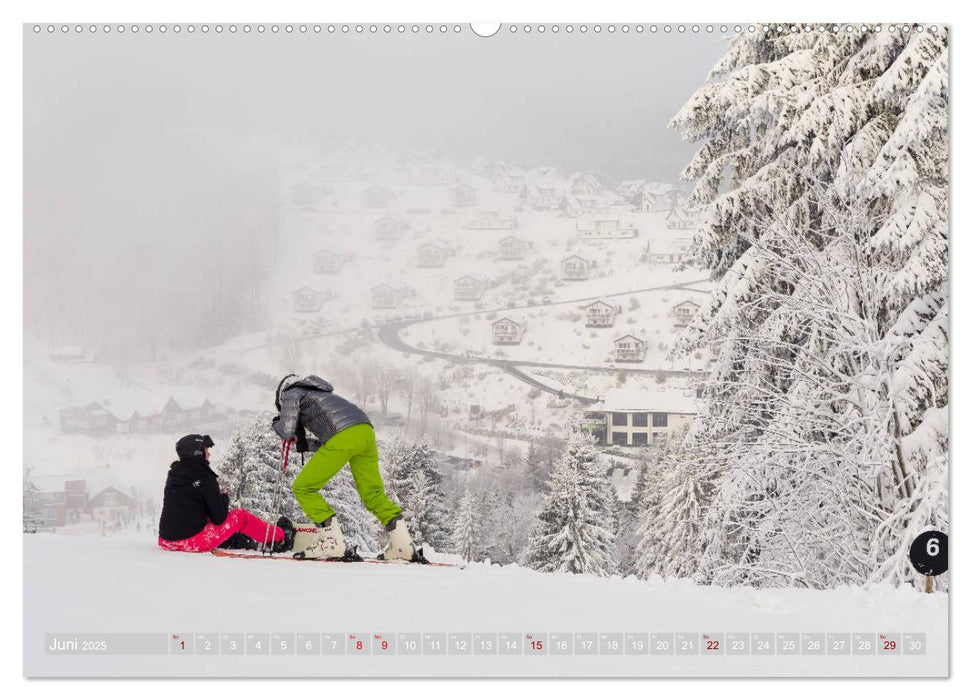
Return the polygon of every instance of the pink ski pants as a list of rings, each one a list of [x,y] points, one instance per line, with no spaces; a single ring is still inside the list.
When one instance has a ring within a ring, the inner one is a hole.
[[[215,548],[235,533],[241,533],[250,537],[261,544],[267,536],[268,523],[255,516],[244,509],[238,508],[230,510],[225,521],[218,525],[208,522],[202,531],[189,538],[176,541],[169,541],[159,537],[158,545],[164,549],[172,551],[191,552],[207,552]],[[283,530],[275,526],[269,526],[269,540],[276,542],[283,540],[284,536]]]

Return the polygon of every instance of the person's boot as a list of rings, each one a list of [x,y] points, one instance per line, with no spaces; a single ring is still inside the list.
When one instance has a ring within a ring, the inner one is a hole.
[[[272,552],[279,553],[287,552],[293,549],[294,541],[296,534],[296,529],[291,521],[285,516],[281,516],[277,522],[276,526],[284,531],[284,537],[282,541],[274,542]]]
[[[332,516],[325,521],[317,524],[318,529],[315,541],[304,551],[293,555],[297,558],[304,559],[337,559],[344,558],[348,553],[343,534],[336,516]]]
[[[389,521],[385,528],[389,535],[389,543],[383,554],[383,559],[413,561],[416,557],[416,551],[414,543],[405,523],[401,516],[398,516]]]

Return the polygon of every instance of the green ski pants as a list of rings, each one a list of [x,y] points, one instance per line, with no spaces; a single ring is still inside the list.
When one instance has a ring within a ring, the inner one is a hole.
[[[316,451],[293,482],[292,489],[295,497],[305,514],[315,523],[320,523],[335,515],[335,511],[319,492],[343,466],[349,463],[356,489],[365,507],[384,525],[402,513],[401,508],[387,497],[379,470],[377,446],[373,428],[368,424],[358,424],[338,432]]]

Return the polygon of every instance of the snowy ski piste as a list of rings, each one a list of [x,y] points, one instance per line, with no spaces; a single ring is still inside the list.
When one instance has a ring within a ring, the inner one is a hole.
[[[685,581],[539,573],[522,567],[469,563],[464,570],[403,564],[383,566],[240,560],[160,550],[147,536],[124,532],[103,537],[33,534],[24,550],[25,587],[24,674],[30,676],[300,676],[304,677],[397,676],[697,676],[874,675],[925,676],[947,674],[948,596],[882,585],[868,588],[844,587],[832,591],[703,587]],[[195,633],[415,633],[438,632],[498,633],[757,632],[926,632],[926,655],[729,656],[526,655],[258,656],[55,656],[44,653],[46,633],[151,632],[188,635]],[[455,555],[428,553],[431,560],[459,563]]]

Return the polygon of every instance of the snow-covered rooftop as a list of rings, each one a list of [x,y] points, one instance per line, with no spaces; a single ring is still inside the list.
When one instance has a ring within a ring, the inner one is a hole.
[[[595,408],[606,411],[660,411],[672,413],[679,413],[694,414],[698,412],[694,396],[686,396],[679,392],[669,392],[619,388],[608,390],[604,399]]]

